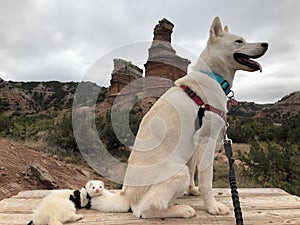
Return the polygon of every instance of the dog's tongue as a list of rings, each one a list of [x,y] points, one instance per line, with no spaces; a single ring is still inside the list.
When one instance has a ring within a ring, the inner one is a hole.
[[[254,61],[252,62],[259,68],[260,74],[262,71],[262,67],[258,62]]]
[[[257,62],[253,60],[249,59],[245,59],[248,63],[252,64],[255,69],[256,67],[258,71],[259,70],[261,73],[262,71],[262,66]]]

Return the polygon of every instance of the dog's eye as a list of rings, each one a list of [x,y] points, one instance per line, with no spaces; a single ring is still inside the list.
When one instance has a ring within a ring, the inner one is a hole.
[[[243,40],[237,39],[239,40],[234,41],[237,43],[243,43]]]

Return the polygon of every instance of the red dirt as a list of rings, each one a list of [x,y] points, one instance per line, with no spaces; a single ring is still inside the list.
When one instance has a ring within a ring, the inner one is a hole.
[[[0,200],[15,195],[20,191],[26,190],[47,189],[49,188],[47,186],[30,172],[30,166],[33,165],[41,166],[46,169],[48,173],[53,179],[56,189],[66,188],[73,189],[81,188],[90,179],[98,179],[105,180],[98,175],[89,167],[81,165],[76,165],[60,161],[54,157],[31,149],[20,144],[0,138]]]

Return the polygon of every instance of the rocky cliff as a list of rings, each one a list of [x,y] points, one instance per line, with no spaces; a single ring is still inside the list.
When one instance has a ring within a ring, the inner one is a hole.
[[[57,109],[61,109],[71,107],[73,99],[73,95],[75,92],[78,83],[72,82],[62,83],[57,81],[41,82],[21,82],[5,81],[1,79],[0,82],[0,113],[10,114],[14,112],[25,113],[35,113],[50,109],[50,108]]]
[[[258,113],[256,115],[257,118],[266,117],[271,119],[276,122],[280,122],[294,117],[298,115],[300,111],[300,91],[296,91],[284,97],[280,100],[274,104],[268,106],[264,108]]]

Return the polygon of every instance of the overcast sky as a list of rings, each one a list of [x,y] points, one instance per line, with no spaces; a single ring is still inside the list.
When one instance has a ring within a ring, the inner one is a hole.
[[[180,56],[187,57],[193,62],[203,49],[208,36],[208,29],[215,15],[221,16],[223,25],[228,25],[230,32],[244,36],[248,42],[261,41],[267,41],[270,45],[268,52],[259,61],[263,67],[263,72],[248,73],[242,72],[237,73],[233,88],[238,100],[254,101],[260,103],[275,102],[285,95],[300,89],[300,31],[299,27],[300,15],[300,1],[294,0],[253,0],[249,1],[231,0],[222,1],[218,0],[163,0],[143,0],[129,1],[113,0],[107,1],[95,0],[0,0],[0,77],[6,80],[25,81],[46,81],[50,80],[69,81],[79,81],[83,79],[89,79],[101,85],[105,85],[109,83],[113,57],[124,58],[137,64],[142,68],[147,58],[148,51],[153,35],[153,27],[163,18],[167,18],[175,25],[172,37],[173,46]],[[106,68],[94,78],[86,76],[86,72],[93,68],[98,61],[98,67]]]

